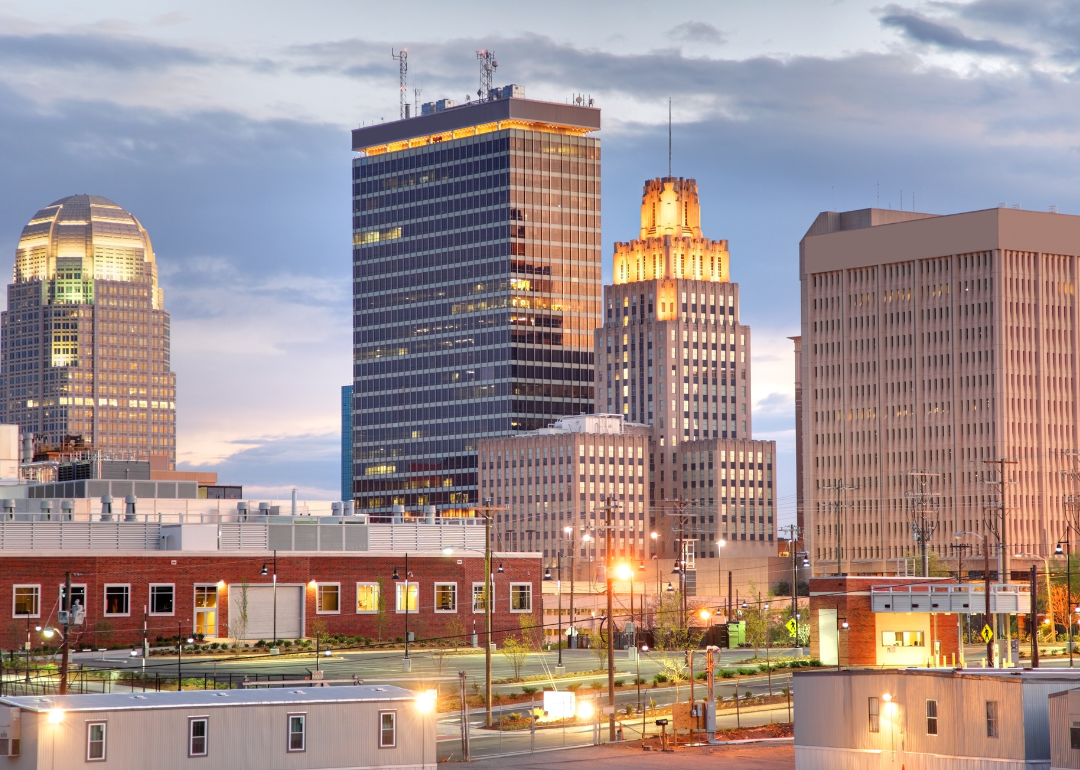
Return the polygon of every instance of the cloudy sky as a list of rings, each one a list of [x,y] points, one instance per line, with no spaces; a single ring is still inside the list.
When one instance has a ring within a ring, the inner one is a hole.
[[[493,48],[500,63],[495,82],[520,84],[531,98],[561,101],[584,92],[603,109],[603,249],[634,236],[642,180],[666,172],[667,99],[674,102],[674,172],[699,180],[707,236],[730,239],[733,278],[742,284],[743,320],[755,328],[756,429],[781,443],[782,509],[794,512],[792,361],[788,337],[798,330],[797,245],[818,211],[878,206],[944,213],[1018,203],[1026,208],[1078,213],[1080,3],[1076,0],[991,0],[888,3],[849,0],[485,3],[236,0],[41,2],[0,1],[0,251],[11,261],[21,227],[39,207],[68,194],[106,195],[138,216],[152,236],[173,321],[181,467],[218,470],[223,481],[243,483],[253,496],[283,495],[294,484],[304,497],[337,499],[339,387],[350,378],[350,150],[348,128],[397,115],[397,70],[390,48],[408,48],[410,82],[424,101],[476,92],[476,48]]]

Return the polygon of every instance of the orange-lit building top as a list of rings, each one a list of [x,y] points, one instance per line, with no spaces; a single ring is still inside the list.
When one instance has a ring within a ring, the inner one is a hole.
[[[703,237],[700,224],[700,205],[696,180],[666,177],[646,181],[642,198],[640,235],[636,240],[615,244],[613,275],[615,284],[662,279],[684,279],[729,282],[729,256],[727,240],[715,241]]]

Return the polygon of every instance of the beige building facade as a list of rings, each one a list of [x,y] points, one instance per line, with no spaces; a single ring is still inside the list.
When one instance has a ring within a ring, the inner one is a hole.
[[[103,450],[114,456],[138,459],[163,458],[171,471],[175,463],[176,378],[170,367],[170,320],[157,279],[156,261],[148,233],[134,216],[105,197],[79,195],[61,199],[38,211],[23,230],[17,247],[13,283],[8,286],[7,309],[1,314],[3,374],[0,384],[0,422],[18,424],[23,434],[33,434],[36,453],[50,449]]]
[[[581,415],[559,419],[549,427],[519,436],[485,439],[480,442],[480,497],[502,510],[495,512],[495,547],[500,550],[542,552],[547,559],[574,554],[581,564],[606,558],[605,534],[606,502],[611,501],[613,553],[621,557],[643,559],[648,545],[649,499],[646,484],[650,433],[647,426],[629,423],[618,415]]]
[[[808,547],[815,574],[874,574],[899,570],[920,546],[913,538],[913,521],[926,533],[928,550],[942,559],[955,559],[954,531],[985,534],[996,554],[1000,530],[1007,570],[1023,566],[1014,554],[1052,555],[1056,542],[1064,536],[1064,502],[1077,488],[1067,474],[1076,468],[1075,450],[1080,446],[1075,406],[1080,396],[1076,286],[1080,255],[1080,217],[1000,208],[945,216],[872,209],[820,214],[800,244],[801,292],[802,476]],[[970,538],[972,566],[979,557],[980,540]]]

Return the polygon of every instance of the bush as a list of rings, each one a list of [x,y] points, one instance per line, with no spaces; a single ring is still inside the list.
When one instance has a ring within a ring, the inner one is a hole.
[[[594,690],[600,690],[603,686],[601,682],[597,681],[589,682],[589,687]]]
[[[697,680],[701,680],[703,681],[707,679],[707,672],[703,671],[702,672],[698,672],[695,676],[696,681]]]
[[[659,684],[668,682],[668,678],[666,674],[658,673],[654,675],[653,680],[654,684]]]
[[[648,703],[648,707],[651,709],[655,709],[657,705],[655,699],[650,698],[649,702]]]
[[[813,667],[819,667],[823,665],[820,660],[815,658],[811,658],[805,665]]]
[[[744,676],[752,675],[758,673],[755,668],[749,668],[741,667],[736,669],[738,674]]]
[[[511,712],[509,715],[509,719],[512,721],[517,721],[522,719],[522,714],[518,712]]]
[[[759,664],[757,667],[760,672],[768,672],[770,669],[770,665],[766,663],[767,664]]]
[[[566,685],[566,689],[571,692],[575,692],[582,686],[582,682],[577,682]]]
[[[538,692],[538,688],[533,686],[522,686],[521,690],[524,695],[532,695]]]
[[[615,681],[614,679],[614,687],[618,688],[622,688],[625,684],[624,680],[620,679],[616,679]]]
[[[727,679],[734,678],[735,672],[725,669],[719,670],[720,678]]]
[[[634,715],[634,706],[631,704],[627,704],[625,707],[624,712],[626,716],[631,717]]]
[[[639,685],[643,684],[647,684],[647,680],[645,678],[641,677],[636,677],[634,681],[635,684]]]

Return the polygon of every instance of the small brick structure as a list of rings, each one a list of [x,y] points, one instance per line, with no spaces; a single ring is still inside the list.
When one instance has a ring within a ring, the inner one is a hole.
[[[871,586],[904,586],[953,582],[947,578],[841,576],[812,578],[810,584],[811,655],[828,665],[853,666],[924,666],[936,661],[943,665],[960,664],[958,615],[950,613],[874,613],[871,604]],[[896,640],[899,644],[891,645],[884,643],[887,638]],[[845,619],[849,625],[847,629],[839,628]]]
[[[143,638],[144,606],[150,605],[150,585],[174,585],[172,612],[149,615],[147,635],[151,646],[159,636],[172,640],[181,628],[185,636],[195,631],[197,592],[195,586],[216,588],[216,633],[205,640],[229,637],[230,599],[243,587],[267,589],[272,576],[260,574],[264,565],[271,566],[274,554],[260,551],[223,554],[178,552],[84,552],[74,553],[27,553],[4,557],[0,563],[0,650],[22,649],[29,629],[35,649],[47,641],[34,627],[63,628],[57,617],[66,572],[72,572],[72,583],[85,599],[85,625],[73,628],[74,647],[140,646]],[[390,640],[405,636],[405,614],[395,610],[395,584],[405,580],[404,553],[329,554],[324,552],[277,552],[278,590],[290,587],[297,599],[303,591],[300,625],[306,636],[312,636],[313,621],[323,621],[326,633]],[[457,644],[468,645],[474,629],[483,645],[484,611],[472,609],[472,585],[484,583],[483,555],[461,557],[428,552],[408,554],[409,582],[418,586],[418,608],[408,616],[409,628],[418,640],[458,636]],[[496,554],[493,559],[494,580],[493,641],[521,632],[521,617],[529,612],[511,610],[511,583],[531,585],[531,615],[543,623],[541,585],[543,570],[539,554]],[[380,614],[357,611],[357,583],[381,583],[386,600],[380,628]],[[105,615],[106,585],[128,585],[128,613]],[[39,598],[35,614],[18,613],[16,605],[16,587],[37,586]],[[317,589],[320,584],[337,585],[337,611],[325,612],[317,608]],[[456,605],[453,610],[437,609],[435,584],[456,584]],[[396,568],[401,580],[392,580]]]

